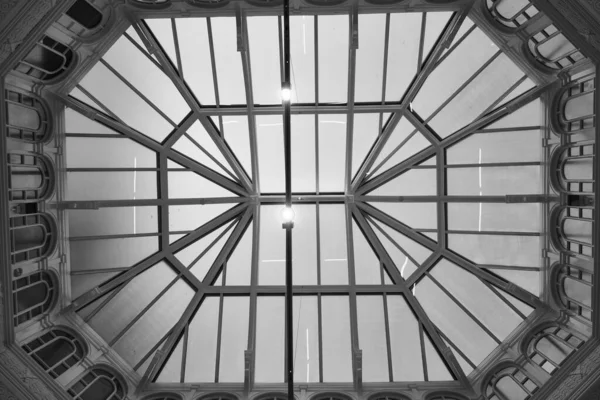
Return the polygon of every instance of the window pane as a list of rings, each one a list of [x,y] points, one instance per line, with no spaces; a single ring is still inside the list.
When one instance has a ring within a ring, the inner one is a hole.
[[[296,205],[294,208],[296,214],[293,232],[293,261],[294,265],[293,272],[293,281],[294,285],[312,285],[317,284],[317,246],[316,205]]]
[[[231,148],[231,149],[249,176],[252,176],[250,148],[250,139],[248,123],[248,118],[245,116],[233,116],[229,117],[223,117],[223,127],[225,139]]]
[[[294,296],[293,305],[294,327],[297,327],[294,331],[295,364],[294,373],[294,380],[297,382],[319,382],[319,348],[318,305],[316,296]]]
[[[315,45],[314,34],[315,16],[290,16],[290,43],[291,73],[293,89],[293,94],[292,101],[298,103],[311,103],[315,101]],[[293,135],[294,129],[291,130]]]
[[[357,312],[359,341],[362,352],[362,358],[363,378],[365,382],[388,382],[389,378],[387,356],[388,351],[386,341],[383,301],[383,296],[357,296]]]
[[[218,318],[219,308],[219,297],[207,297],[203,302],[189,326],[185,382],[215,382],[215,373],[217,341]]]
[[[385,14],[361,14],[358,16],[359,34],[359,45],[356,51],[355,101],[360,102],[381,101],[382,97],[383,65],[385,38],[386,17]]]
[[[113,207],[109,208],[101,208],[97,210],[68,210],[69,230],[69,237],[105,235],[146,233],[157,232],[158,216],[157,207]]]
[[[258,153],[258,158],[260,177],[260,189],[261,193],[281,193],[285,192],[285,168],[284,161],[283,130],[282,116],[256,116],[256,125]]]
[[[518,194],[531,194],[540,193],[542,189],[541,187],[540,166],[503,166],[501,167],[487,167],[449,168],[447,171],[447,190],[449,195],[495,195]]]
[[[347,256],[346,233],[345,205],[319,205],[320,228],[321,278],[321,284],[348,284],[348,265]]]
[[[246,104],[246,98],[243,72],[240,53],[237,50],[237,33],[235,17],[218,17],[210,19],[212,26],[212,32],[213,36],[219,95],[221,104]]]
[[[424,378],[418,322],[405,300],[403,296],[397,295],[387,295],[390,336],[390,340],[394,381],[422,381]]]
[[[420,38],[416,33],[421,31],[421,27],[422,13],[392,13],[390,16],[389,40],[387,67],[386,90],[385,101],[400,101],[404,92],[412,80],[417,70]],[[403,38],[400,40],[395,40],[395,38]]]
[[[350,334],[349,302],[347,296],[322,296],[322,322],[323,326],[322,330],[323,334],[322,340],[323,348],[323,380],[326,382],[352,382],[352,364]]]
[[[249,302],[247,297],[224,297],[223,314],[221,338],[221,345],[219,379],[220,382],[243,382],[244,378],[244,352],[247,348],[248,331]]]
[[[319,36],[318,40],[319,62],[319,90],[318,97],[320,103],[347,103],[348,77],[348,53],[349,19],[348,15],[333,15],[329,16],[318,16],[318,22]]]
[[[319,115],[319,192],[339,192],[344,191],[344,187],[346,154],[346,115]]]
[[[156,168],[156,153],[141,145],[131,140],[119,138],[93,138],[67,137],[66,152],[67,166],[70,168]]]
[[[260,211],[260,230],[259,253],[259,285],[281,285],[285,284],[285,231],[281,226],[281,213],[282,205],[277,205],[273,206],[261,206]]]
[[[264,382],[283,382],[285,369],[284,364],[284,358],[285,354],[284,347],[284,298],[280,296],[259,296],[257,300],[256,353],[256,366],[255,379],[257,383]]]
[[[292,176],[292,191],[297,193],[300,192],[316,192],[316,157],[315,134],[315,128],[316,116],[308,115],[291,115],[291,122]]]
[[[250,49],[250,56],[252,76],[252,82],[254,103],[259,104],[281,104],[281,81],[282,83],[279,49],[279,42],[278,17],[274,16],[247,17],[248,37]]]

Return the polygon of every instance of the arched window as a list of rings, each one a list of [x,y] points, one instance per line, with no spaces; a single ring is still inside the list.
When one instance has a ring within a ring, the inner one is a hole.
[[[555,70],[561,70],[571,66],[584,59],[583,54],[557,29],[555,25],[551,24],[534,34],[529,38],[528,45],[529,51],[537,61],[546,67]]]
[[[445,393],[435,393],[431,395],[426,398],[428,400],[464,400],[468,399],[464,396],[453,393],[447,393],[443,392]]]
[[[594,195],[594,183],[593,166],[595,154],[595,143],[586,141],[559,147],[553,152],[550,164],[551,166],[551,180],[556,191],[575,195]]]
[[[103,367],[94,367],[87,372],[84,376],[69,388],[67,392],[72,396],[74,400],[124,400],[127,392],[124,380],[115,373]]]
[[[51,123],[49,117],[50,114],[44,101],[37,97],[10,90],[5,90],[5,97],[7,118],[6,131],[7,137],[27,142],[36,143],[47,141],[51,133]]]
[[[287,394],[279,393],[267,393],[269,394],[264,394],[256,397],[252,400],[287,400],[288,398]],[[212,396],[210,399],[213,400]]]
[[[592,309],[591,305],[592,299],[592,274],[584,268],[569,264],[561,264],[557,266],[558,270],[555,281],[557,286],[558,300],[562,304],[565,309],[570,311],[574,315],[579,316],[591,322],[592,314]]]
[[[194,6],[196,6],[204,8],[216,8],[224,6],[228,4],[229,4],[229,0],[186,0],[186,2]]]
[[[352,400],[352,398],[348,396],[343,394],[333,393],[326,393],[324,394],[320,394],[315,396],[310,400]]]
[[[237,400],[239,399],[235,396],[231,394],[225,393],[215,393],[207,395],[202,396],[197,400]],[[276,398],[278,397],[261,397],[261,399],[266,399],[270,398],[271,399]],[[286,397],[282,398],[280,399],[284,400],[288,398]]]
[[[86,350],[82,339],[62,329],[53,329],[22,346],[26,353],[31,357],[52,377],[56,378],[83,359],[85,355]]]
[[[409,400],[409,398],[403,395],[394,393],[379,393],[369,396],[369,400]]]
[[[57,78],[67,71],[72,64],[74,59],[74,52],[67,46],[48,36],[44,35],[40,41],[36,43],[30,53],[17,65],[16,70],[30,76],[43,81],[48,81]]]
[[[554,227],[551,233],[551,238],[552,242],[557,249],[572,255],[579,255],[591,258],[594,256],[594,239],[593,235],[594,213],[594,209],[589,206],[572,206],[561,206],[554,209],[550,219],[550,226]]]
[[[9,200],[16,202],[24,202],[39,201],[48,198],[54,185],[54,171],[51,163],[46,157],[24,152],[12,152],[8,154],[8,172],[10,177],[9,184]]]
[[[34,213],[15,216],[10,218],[11,260],[13,264],[29,261],[29,262],[37,260],[47,256],[52,253],[56,244],[56,228],[52,218],[47,213]]]
[[[485,400],[528,400],[538,388],[538,387],[525,373],[522,369],[515,365],[509,364],[501,367],[497,369],[488,377],[484,386]]]
[[[182,400],[182,398],[180,395],[169,393],[157,393],[143,398],[142,400]]]
[[[596,79],[595,75],[590,75],[578,80],[567,85],[557,94],[554,104],[554,109],[555,117],[553,120],[555,129],[558,133],[565,134],[570,134],[579,132],[583,130],[594,128],[595,124],[594,94],[596,86]]]
[[[76,0],[72,5],[59,19],[57,23],[72,34],[77,36],[81,39],[85,39],[90,37],[106,26],[106,21],[110,13],[110,8],[107,6],[102,7],[97,5],[98,2],[93,0]]]
[[[508,28],[517,29],[525,24],[538,13],[537,8],[528,0],[486,0],[487,9],[488,9],[493,19]]]
[[[533,337],[529,340],[527,348],[527,356],[535,363],[551,374],[565,361],[567,357],[579,348],[585,342],[566,330],[556,326],[550,326],[535,333]]]
[[[13,308],[13,316],[15,326],[21,324],[46,313],[51,309],[57,294],[57,279],[50,271],[40,271],[32,274],[21,277],[12,282]]]
[[[146,8],[150,7],[151,8],[162,8],[170,6],[171,0],[130,0],[131,4]]]

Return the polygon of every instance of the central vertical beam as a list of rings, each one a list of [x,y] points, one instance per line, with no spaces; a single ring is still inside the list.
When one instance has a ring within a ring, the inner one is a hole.
[[[354,122],[355,81],[356,71],[356,51],[358,48],[358,7],[354,5],[351,10],[350,19],[348,64],[348,68],[347,119],[346,153],[345,180],[344,189],[346,194],[350,194],[352,185],[352,170],[353,148]]]
[[[284,77],[283,88],[290,89],[290,100],[283,100],[284,108],[284,121],[283,119],[285,174],[285,201],[286,207],[291,207],[292,201],[291,194],[292,190],[291,185],[291,103],[290,62],[290,31],[289,0],[284,0],[284,39]],[[288,400],[294,399],[294,374],[293,370],[294,364],[293,323],[292,260],[292,235],[293,221],[282,224],[286,232],[286,292],[285,296],[286,318],[286,359],[288,394]]]

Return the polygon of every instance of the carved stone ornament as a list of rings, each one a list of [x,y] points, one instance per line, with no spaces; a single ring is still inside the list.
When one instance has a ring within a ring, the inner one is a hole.
[[[570,395],[587,380],[586,378],[596,370],[600,364],[600,346],[597,346],[582,362],[568,377],[564,379],[558,388],[548,396],[547,400],[561,400],[574,398]],[[583,396],[584,399],[589,397]]]

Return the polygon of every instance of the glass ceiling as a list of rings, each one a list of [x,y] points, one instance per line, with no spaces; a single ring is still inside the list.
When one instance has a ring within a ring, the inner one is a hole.
[[[293,246],[295,381],[300,382],[353,382],[356,366],[355,350],[361,349],[363,382],[436,381],[464,380],[540,304],[541,204],[523,201],[524,196],[543,193],[539,89],[469,18],[448,12],[408,13],[341,15],[295,15],[291,17],[292,103],[292,183],[296,213]],[[237,26],[235,17],[152,19],[133,24],[65,98],[67,202],[80,202],[76,209],[68,209],[72,300],[77,313],[140,375],[157,382],[181,383],[244,382],[245,350],[252,350],[255,383],[276,383],[284,381],[284,281],[285,241],[280,219],[284,188],[281,21],[277,16],[248,16]]]

